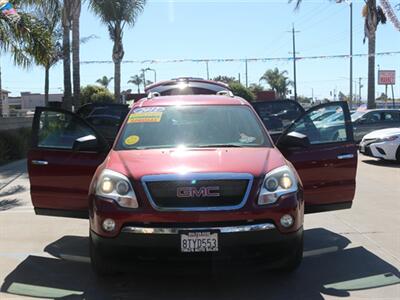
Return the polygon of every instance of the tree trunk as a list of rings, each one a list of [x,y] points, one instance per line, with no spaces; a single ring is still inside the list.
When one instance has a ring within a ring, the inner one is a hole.
[[[115,62],[114,65],[115,69],[114,70],[115,74],[114,75],[115,79],[114,80],[114,89],[115,99],[117,103],[121,103],[121,88],[120,90],[121,84],[121,62]]]
[[[49,74],[50,68],[51,67],[47,66],[45,68],[45,89],[44,87],[45,95],[45,106],[48,107],[49,105]]]
[[[63,107],[68,110],[72,110],[72,95],[71,74],[71,65],[70,46],[71,48],[70,41],[70,25],[69,14],[68,1],[64,1],[63,16],[63,58],[64,80],[64,92]]]
[[[376,30],[370,37],[368,40],[368,52],[369,56],[368,61],[368,109],[371,109],[376,108],[375,97],[375,61],[376,39]]]
[[[73,13],[72,30],[72,54],[73,64],[72,62],[73,68],[73,82],[74,100],[74,105],[76,110],[81,106],[80,99],[80,23],[81,5],[81,1],[75,0],[75,5]]]
[[[113,61],[115,66],[114,83],[115,83],[114,88],[115,100],[116,98],[117,103],[121,103],[121,63],[123,59],[124,55],[124,52],[122,38],[122,31],[121,24],[119,21],[115,26],[113,35],[114,39],[113,54]]]

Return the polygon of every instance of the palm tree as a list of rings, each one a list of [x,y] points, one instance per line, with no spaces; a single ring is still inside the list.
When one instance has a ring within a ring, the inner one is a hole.
[[[275,70],[267,70],[264,74],[260,79],[260,81],[265,81],[270,85],[271,89],[275,91],[278,97],[283,99],[286,98],[287,92],[288,94],[288,89],[292,84],[292,82],[288,79],[287,75],[287,71],[281,71],[280,72],[278,68],[273,69]]]
[[[115,84],[114,89],[116,98],[119,103],[121,100],[121,63],[124,57],[123,38],[123,32],[126,26],[134,26],[138,16],[144,9],[147,0],[90,0],[90,6],[94,13],[99,16],[101,20],[108,28],[111,39],[114,43],[112,56],[115,70],[114,72]]]
[[[112,77],[103,76],[103,77],[97,80],[96,83],[98,83],[102,86],[108,89],[109,84],[111,83],[114,78]]]
[[[70,51],[71,45],[70,34],[72,23],[72,10],[73,0],[64,0],[63,3],[64,4],[63,9],[62,19],[63,35],[63,62],[64,84],[64,94],[63,105],[65,109],[71,110],[72,106],[72,93],[71,70],[71,60]]]
[[[143,83],[143,76],[135,75],[136,76],[131,76],[131,78],[128,82],[128,84],[132,84],[136,86],[137,86],[137,93],[140,94],[140,87]]]
[[[71,14],[72,16],[72,55],[73,77],[73,81],[74,103],[75,107],[79,107],[81,105],[80,100],[80,41],[80,25],[81,5],[81,0],[74,0],[73,2]]]
[[[32,13],[40,20],[41,20],[48,30],[50,34],[51,38],[51,46],[48,50],[50,55],[44,60],[39,62],[45,69],[45,85],[44,89],[45,95],[45,105],[48,106],[49,98],[49,75],[51,67],[55,65],[62,57],[62,46],[60,41],[62,37],[61,21],[62,9],[62,3],[57,0],[50,1],[40,1],[43,3],[37,3],[33,7]]]
[[[375,64],[376,42],[376,33],[377,27],[381,22],[382,24],[386,23],[386,18],[381,8],[376,4],[376,0],[364,0],[366,4],[365,5],[362,13],[365,20],[364,30],[365,34],[364,43],[366,38],[368,38],[368,108],[376,108],[375,97]],[[300,7],[302,0],[289,0],[289,2],[296,1],[296,9]]]
[[[13,58],[15,64],[24,67],[28,67],[32,62],[39,63],[47,60],[49,55],[49,50],[51,47],[51,37],[46,27],[36,18],[30,14],[19,11],[10,15],[6,15],[0,12],[0,52],[4,51],[10,53]],[[0,77],[0,91],[2,89]]]

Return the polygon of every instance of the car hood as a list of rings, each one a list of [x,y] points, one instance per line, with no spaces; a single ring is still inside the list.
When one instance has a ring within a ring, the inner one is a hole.
[[[364,136],[364,139],[372,139],[381,138],[393,135],[400,135],[400,128],[386,128],[388,129],[383,129],[374,131]]]
[[[148,175],[169,174],[202,173],[249,173],[256,177],[262,176],[271,170],[277,168],[286,164],[286,160],[276,148],[208,148],[206,149],[184,149],[186,150],[174,149],[140,150],[116,151],[112,150],[109,155],[105,164],[106,168],[119,172],[136,180],[140,180],[142,176]]]

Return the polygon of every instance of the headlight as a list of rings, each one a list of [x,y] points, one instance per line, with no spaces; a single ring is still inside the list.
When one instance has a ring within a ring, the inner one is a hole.
[[[260,193],[258,200],[258,204],[261,205],[273,204],[284,194],[296,192],[298,189],[298,183],[296,177],[291,168],[287,166],[283,166],[276,169],[268,173],[265,177]]]
[[[379,142],[384,142],[393,141],[399,138],[399,136],[395,135],[393,136],[386,137],[376,140]]]
[[[138,204],[137,200],[136,195],[128,179],[125,175],[119,173],[111,170],[105,169],[100,175],[96,187],[96,196],[98,196],[111,199],[118,203],[121,207],[130,208],[138,208]]]

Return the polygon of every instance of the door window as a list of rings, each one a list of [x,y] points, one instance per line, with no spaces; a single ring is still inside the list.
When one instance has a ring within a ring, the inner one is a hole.
[[[396,122],[400,121],[400,113],[398,112],[392,111],[394,112],[384,112],[383,114],[383,118],[384,122]]]
[[[317,114],[319,117],[322,112],[320,107],[311,110],[291,126],[287,133],[294,132],[302,133],[308,137],[310,144],[320,144],[340,142],[350,140],[346,129],[345,116],[342,106],[337,104],[332,104],[323,106],[323,111],[333,111],[333,114],[326,114],[325,117],[314,118]]]
[[[50,148],[57,149],[72,150],[75,141],[79,138],[90,135],[96,136],[95,132],[78,118],[71,114],[54,111],[43,111],[40,113],[37,143],[37,148]]]
[[[285,129],[290,126],[292,122],[301,116],[304,112],[304,110],[297,102],[288,100],[281,100],[277,101],[273,101],[257,102],[252,104],[254,108],[260,117],[264,124],[267,129],[271,132],[281,132]]]
[[[365,118],[366,118],[366,123],[376,123],[381,121],[381,113],[379,112],[373,112],[368,114],[367,114]]]

